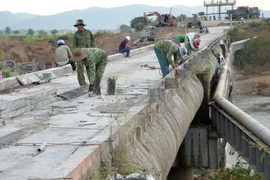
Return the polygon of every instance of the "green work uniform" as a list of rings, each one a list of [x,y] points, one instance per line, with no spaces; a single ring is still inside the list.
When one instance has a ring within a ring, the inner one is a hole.
[[[176,63],[178,66],[178,60],[180,59],[179,46],[176,45],[176,44],[169,40],[162,40],[158,42],[155,45],[156,48],[160,51],[164,53],[168,62],[171,66],[174,66]],[[172,60],[172,56],[174,57]]]
[[[90,30],[84,29],[84,33],[83,33],[80,31],[79,30],[75,32],[73,39],[72,47],[73,51],[75,48],[95,48],[96,46],[93,35]],[[88,63],[84,61],[86,60],[82,60],[77,62],[77,78],[80,86],[86,85],[84,74],[84,65],[88,70],[87,64]],[[87,71],[87,75],[90,82],[90,75],[89,71]]]
[[[182,34],[177,34],[172,38],[174,38],[180,42],[181,43],[185,43],[185,48],[187,49],[188,53],[189,55],[190,53],[190,49],[191,51],[189,44],[188,45],[189,40],[188,40],[187,36],[186,36]]]
[[[90,80],[89,78],[90,84],[94,84],[96,78],[97,79],[101,79],[103,76],[106,66],[108,62],[108,57],[107,53],[103,50],[98,48],[86,48],[88,55],[85,59],[85,60],[87,63],[89,68],[86,70],[88,71],[90,75]]]

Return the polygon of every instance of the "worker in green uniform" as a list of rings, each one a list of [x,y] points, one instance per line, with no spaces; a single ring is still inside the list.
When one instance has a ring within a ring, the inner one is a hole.
[[[73,53],[73,55],[72,59],[77,62],[84,61],[84,62],[88,68],[86,69],[89,74],[90,80],[89,78],[90,83],[89,88],[89,92],[90,92],[95,95],[100,95],[101,93],[100,86],[101,80],[104,74],[105,69],[108,62],[108,57],[107,53],[103,50],[98,48],[76,48]]]
[[[187,50],[187,54],[189,55],[191,51],[189,44],[189,42],[188,37],[182,34],[175,34],[177,35],[173,36],[172,41],[176,43],[177,44],[178,44],[182,47],[184,46]]]
[[[85,25],[82,19],[78,19],[75,24],[74,27],[77,27],[78,30],[74,33],[73,41],[72,46],[73,51],[77,48],[96,48],[95,40],[91,31],[84,28]],[[86,69],[88,69],[87,64],[86,62],[82,61],[78,61],[77,64],[77,78],[80,86],[86,85],[87,84],[85,80],[84,73],[84,65]],[[87,71],[87,75],[90,82],[90,76],[89,71]]]
[[[171,65],[172,66],[174,70],[178,71],[178,62],[180,59],[182,54],[186,54],[186,52],[181,52],[184,51],[185,51],[186,48],[182,48],[173,42],[169,40],[160,40],[155,44],[154,49],[156,55],[158,59],[161,69],[163,77],[164,78],[168,73],[169,75],[169,65]],[[173,55],[173,59],[172,57]]]

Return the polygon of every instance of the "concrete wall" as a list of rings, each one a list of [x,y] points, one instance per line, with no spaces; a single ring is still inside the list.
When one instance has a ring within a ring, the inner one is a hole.
[[[104,152],[101,159],[104,161],[110,161],[110,156],[107,155],[118,151],[121,149],[127,148],[130,159],[134,162],[139,165],[140,169],[144,169],[152,174],[156,180],[165,180],[176,157],[179,148],[186,134],[190,124],[201,104],[203,97],[203,88],[201,83],[193,73],[188,73],[186,77],[181,79],[180,85],[178,89],[166,89],[166,96],[165,101],[152,103],[150,104],[146,102],[136,107],[131,108],[130,111],[137,108],[143,108],[135,115],[106,141],[112,143],[106,143],[100,148],[103,148],[102,152]],[[122,152],[120,156],[125,156]],[[114,125],[119,127],[119,124]],[[119,144],[124,142],[126,144]]]

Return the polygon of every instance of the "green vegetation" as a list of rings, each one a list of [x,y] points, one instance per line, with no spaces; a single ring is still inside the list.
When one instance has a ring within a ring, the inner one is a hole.
[[[32,43],[38,41],[43,40],[46,38],[38,37],[27,37],[22,39],[28,43]]]
[[[2,76],[3,78],[7,78],[12,76],[11,71],[7,70],[8,69],[4,66],[1,66],[0,64],[0,71],[2,71]]]
[[[127,147],[121,148],[119,147],[115,149],[112,154],[112,162],[111,167],[103,162],[102,163],[97,172],[95,172],[93,176],[93,180],[98,180],[105,179],[110,175],[118,173],[119,174],[124,175],[128,175],[134,173],[139,172],[139,170],[137,166],[133,163],[128,153]]]
[[[212,175],[209,176],[209,180],[231,180],[229,179],[238,180],[262,180],[262,179],[259,174],[254,172],[254,171],[250,166],[246,167],[248,165],[245,163],[240,161],[240,160],[231,168],[226,168],[215,171]]]
[[[143,16],[139,17],[135,17],[135,18],[131,20],[130,24],[131,28],[132,28],[137,32],[143,30],[145,26],[146,27],[147,26],[147,22],[145,20]]]
[[[1,49],[0,52],[0,61],[2,58],[4,53]]]
[[[270,23],[254,22],[247,25],[240,27],[235,27],[231,29],[228,33],[231,37],[231,39],[233,42],[249,38],[251,38],[243,49],[236,51],[235,56],[234,65],[241,70],[246,72],[247,73],[256,73],[256,66],[259,69],[265,65],[266,63],[270,63],[270,50],[269,52],[270,46],[270,33],[269,35],[270,27]]]
[[[116,33],[106,30],[100,30],[94,33],[93,34],[94,38],[101,37],[109,37],[117,35],[116,34]]]
[[[124,24],[120,26],[119,29],[120,29],[120,33],[132,33],[133,32],[130,26]]]

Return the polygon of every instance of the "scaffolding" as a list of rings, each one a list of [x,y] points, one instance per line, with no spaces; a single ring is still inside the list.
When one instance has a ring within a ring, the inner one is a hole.
[[[208,20],[208,16],[211,15],[218,15],[218,20],[221,20],[221,14],[227,14],[227,12],[221,12],[221,8],[224,6],[231,6],[231,10],[235,9],[234,8],[235,3],[236,5],[236,0],[213,0],[209,1],[204,1],[204,5],[206,8],[206,14],[205,14]],[[217,13],[209,13],[208,10],[209,7],[217,7]]]

